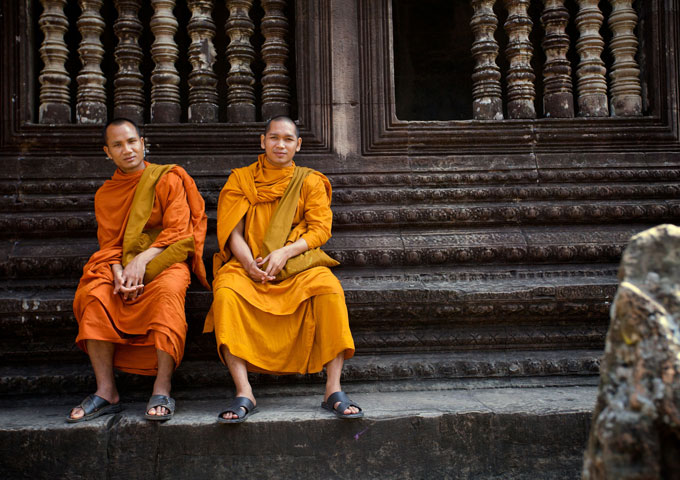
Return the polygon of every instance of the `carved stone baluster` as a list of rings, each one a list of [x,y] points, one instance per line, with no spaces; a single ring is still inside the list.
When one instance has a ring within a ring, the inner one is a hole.
[[[118,17],[114,24],[114,31],[119,40],[115,49],[114,54],[118,69],[114,79],[114,116],[128,118],[139,124],[143,123],[144,117],[144,81],[140,69],[140,64],[143,58],[143,53],[138,41],[143,29],[142,24],[139,20],[138,13],[140,6],[140,0],[114,0],[118,13]]]
[[[78,52],[82,63],[82,68],[77,78],[78,88],[76,110],[76,119],[79,124],[104,124],[107,118],[106,93],[104,86],[106,81],[100,66],[105,51],[99,38],[105,27],[105,23],[99,12],[103,4],[103,0],[80,0],[79,3],[82,13],[77,23],[82,39]]]
[[[192,17],[187,26],[191,41],[188,52],[190,61],[192,65],[192,71],[188,76],[189,95],[188,120],[193,123],[214,122],[218,121],[217,77],[213,69],[216,56],[213,40],[216,30],[211,14],[213,7],[213,0],[189,0],[188,5],[192,13]]]
[[[544,92],[543,103],[545,116],[555,118],[569,118],[574,116],[574,111],[570,62],[567,58],[567,52],[569,48],[570,40],[565,30],[569,19],[569,13],[564,4],[564,0],[543,0],[544,8],[541,20],[545,33],[542,45],[546,58],[544,69]]]
[[[472,76],[473,84],[473,115],[475,119],[484,120],[503,120],[502,103],[502,93],[500,81],[501,75],[499,67],[496,63],[499,47],[494,37],[498,21],[493,9],[496,0],[471,0],[471,4],[474,11],[471,21],[471,28],[475,36],[471,51],[476,63]]]
[[[228,91],[227,100],[227,117],[229,122],[250,122],[255,121],[256,112],[255,105],[254,85],[255,79],[250,66],[255,57],[255,52],[249,40],[254,32],[254,25],[248,14],[252,4],[252,0],[227,0],[226,4],[229,10],[229,18],[226,23],[226,32],[230,39],[227,49],[227,57],[230,64],[230,68],[227,78]]]
[[[262,49],[262,56],[265,63],[262,80],[262,116],[264,120],[280,115],[289,115],[290,109],[290,97],[288,85],[289,81],[288,72],[285,65],[289,51],[286,41],[286,37],[288,30],[288,22],[283,12],[286,3],[285,0],[262,0],[261,4],[264,11],[264,15],[261,25],[262,33],[265,39]]]
[[[151,123],[178,123],[180,119],[180,97],[179,88],[180,78],[175,67],[179,52],[174,37],[179,24],[173,14],[175,0],[150,0],[154,11],[150,23],[151,30],[155,38],[151,48],[151,54],[155,64],[151,77],[152,88],[151,95]]]
[[[609,25],[613,34],[610,47],[614,57],[614,62],[610,73],[611,85],[611,116],[642,116],[642,101],[641,97],[640,72],[635,56],[637,52],[638,42],[634,32],[638,20],[636,12],[632,7],[632,0],[610,0],[612,11],[609,17]]]
[[[39,80],[41,85],[40,92],[39,123],[48,124],[61,124],[70,122],[71,113],[69,84],[71,80],[65,67],[69,52],[63,37],[68,29],[68,20],[63,10],[67,0],[40,0],[44,10],[39,19],[40,28],[44,34],[44,38],[40,51],[41,58],[44,64]]]
[[[536,118],[534,103],[535,91],[533,82],[535,78],[530,62],[533,54],[533,48],[529,38],[533,24],[527,12],[530,0],[503,0],[508,12],[508,17],[504,26],[509,38],[506,54],[510,65],[507,76],[508,92],[508,102],[507,109],[509,118]]]
[[[577,71],[578,103],[580,116],[591,116],[595,117],[608,116],[607,84],[605,79],[606,69],[601,57],[604,42],[599,32],[604,17],[598,7],[599,0],[578,0],[579,10],[575,20],[580,36],[576,44],[576,48],[581,60]]]

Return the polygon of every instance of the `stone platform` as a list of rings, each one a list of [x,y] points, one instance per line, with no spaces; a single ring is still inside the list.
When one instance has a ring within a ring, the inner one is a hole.
[[[63,421],[70,407],[81,399],[75,394],[17,396],[5,395],[0,399],[0,478],[136,479],[263,478],[306,478],[513,479],[580,479],[581,461],[596,396],[597,376],[564,376],[491,379],[443,379],[346,383],[345,388],[364,409],[367,416],[361,420],[340,421],[320,408],[322,388],[319,384],[263,385],[257,388],[259,412],[242,425],[220,425],[215,418],[233,392],[228,387],[203,389],[182,388],[175,391],[178,407],[175,418],[163,424],[147,422],[143,417],[145,399],[139,391],[121,392],[125,411],[73,426]]]

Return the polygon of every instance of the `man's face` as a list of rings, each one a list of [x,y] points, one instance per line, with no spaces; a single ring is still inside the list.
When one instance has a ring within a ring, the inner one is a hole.
[[[279,167],[287,167],[291,165],[296,152],[300,151],[302,139],[296,136],[295,126],[286,120],[279,120],[271,122],[269,131],[265,135],[261,135],[261,146],[265,151],[267,159],[270,163]]]
[[[125,173],[131,173],[145,169],[144,158],[144,139],[138,135],[136,128],[130,123],[126,122],[119,125],[111,125],[106,129],[107,143],[103,148],[105,152],[113,161],[117,167]]]

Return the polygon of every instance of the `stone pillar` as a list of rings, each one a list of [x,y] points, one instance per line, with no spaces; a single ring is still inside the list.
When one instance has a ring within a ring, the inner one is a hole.
[[[229,10],[229,18],[226,23],[226,32],[230,40],[227,50],[227,57],[230,64],[230,68],[227,78],[228,91],[227,100],[227,117],[229,122],[253,122],[256,118],[254,87],[255,78],[250,66],[255,57],[254,49],[250,43],[250,39],[254,32],[254,25],[248,14],[252,4],[252,0],[227,0],[226,4]]]
[[[40,28],[44,34],[44,38],[40,51],[41,58],[44,64],[39,80],[41,86],[40,91],[39,124],[59,124],[70,123],[71,118],[70,95],[69,89],[70,79],[65,67],[69,52],[63,37],[68,29],[68,20],[63,10],[67,0],[40,0],[44,10],[39,19]]]
[[[118,40],[114,55],[118,68],[114,78],[114,116],[128,118],[139,124],[144,122],[144,80],[139,68],[144,54],[138,43],[143,27],[138,17],[138,13],[140,6],[140,0],[115,0],[114,4],[118,12],[118,17],[115,22],[113,28]]]
[[[580,35],[575,47],[581,59],[577,70],[578,104],[580,116],[595,117],[608,116],[607,86],[605,77],[606,71],[604,63],[601,59],[601,54],[605,43],[599,33],[603,20],[603,16],[598,6],[599,0],[577,0],[580,9],[575,20]]]
[[[499,67],[496,63],[499,47],[494,37],[498,21],[493,9],[496,0],[471,0],[471,4],[474,11],[471,21],[471,28],[475,37],[472,47],[471,52],[475,60],[475,67],[472,75],[473,85],[473,118],[479,120],[503,120],[502,93],[500,81],[501,75]]]
[[[265,39],[262,49],[262,57],[265,64],[262,80],[262,116],[264,120],[280,115],[290,115],[290,95],[288,86],[289,82],[288,70],[285,65],[289,51],[286,41],[286,36],[288,32],[288,21],[283,12],[286,4],[285,0],[262,0],[261,3],[265,13],[261,25],[261,29]]]
[[[188,6],[192,13],[192,17],[187,26],[191,41],[189,49],[189,59],[192,65],[192,71],[188,77],[189,92],[188,120],[193,123],[218,122],[218,116],[217,77],[213,69],[216,56],[213,40],[215,35],[216,27],[212,19],[213,0],[188,0]]]
[[[107,119],[106,92],[104,87],[106,80],[102,72],[101,67],[104,51],[100,38],[106,24],[99,12],[103,4],[103,0],[80,0],[79,4],[82,12],[77,24],[82,37],[81,44],[78,50],[82,64],[82,68],[77,78],[78,85],[76,111],[76,119],[79,124],[105,124]]]
[[[638,41],[634,31],[638,21],[637,14],[632,7],[632,0],[610,0],[612,10],[609,20],[609,25],[613,35],[610,46],[614,57],[614,62],[610,73],[611,85],[611,98],[610,103],[612,116],[642,116],[642,106],[640,76],[640,71],[635,58],[638,46]]]
[[[542,45],[546,58],[543,73],[544,79],[543,83],[544,87],[543,108],[545,117],[556,118],[569,118],[574,117],[574,111],[570,62],[567,58],[567,52],[571,41],[565,31],[569,18],[569,14],[564,4],[564,0],[543,0],[544,8],[541,20],[545,33]]]
[[[504,26],[509,38],[506,54],[510,65],[507,76],[508,94],[508,100],[507,109],[509,118],[536,118],[534,103],[535,91],[533,82],[535,78],[530,62],[533,54],[533,48],[529,38],[533,24],[527,12],[530,0],[503,0],[508,12],[508,17]]]
[[[152,88],[151,95],[151,123],[178,123],[180,119],[180,99],[179,88],[180,78],[175,67],[175,63],[178,57],[178,48],[173,38],[179,25],[173,14],[175,0],[150,0],[154,10],[151,20],[150,26],[155,38],[150,51],[155,64],[151,77]]]

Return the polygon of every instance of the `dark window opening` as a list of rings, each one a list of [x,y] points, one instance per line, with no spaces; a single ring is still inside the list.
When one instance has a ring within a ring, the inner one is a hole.
[[[394,65],[396,106],[397,117],[402,120],[455,120],[472,118],[472,77],[474,61],[470,53],[474,38],[469,24],[473,12],[468,0],[395,0],[393,5]]]

